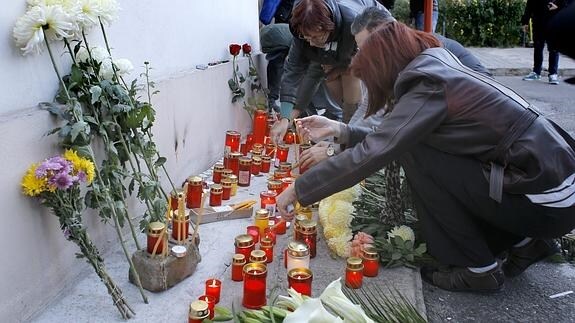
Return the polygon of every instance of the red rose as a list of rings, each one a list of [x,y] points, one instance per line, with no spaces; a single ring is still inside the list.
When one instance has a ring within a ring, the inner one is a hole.
[[[229,46],[229,50],[231,55],[236,56],[240,53],[240,51],[242,48],[243,47],[238,44],[230,44]]]
[[[245,55],[249,55],[250,54],[252,49],[250,45],[246,43],[242,45],[242,50]]]

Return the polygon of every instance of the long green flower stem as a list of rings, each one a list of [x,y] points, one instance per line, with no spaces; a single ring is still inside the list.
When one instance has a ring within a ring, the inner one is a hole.
[[[135,243],[137,250],[141,249],[137,236],[136,231],[132,222],[126,206],[126,211],[125,218],[128,223],[131,233],[133,239]],[[102,137],[104,140],[107,154],[109,152],[109,146],[110,142],[106,132],[104,132]],[[87,41],[86,36],[84,31],[82,31],[82,34],[84,41],[89,56],[92,60],[92,54]],[[99,124],[100,122],[99,117],[97,111],[94,111],[94,117]],[[146,205],[150,213],[151,211],[150,206],[148,201],[146,199]],[[129,151],[125,145],[124,141],[123,143],[126,151]],[[142,184],[141,178],[139,178],[139,184]],[[133,165],[132,166],[132,171],[135,172]],[[117,123],[115,116],[113,120]],[[108,106],[110,106],[109,102],[106,101]],[[99,76],[96,76],[99,82]],[[125,199],[123,202],[125,206]],[[122,136],[119,137],[123,140]],[[130,162],[131,164],[131,159]]]
[[[102,22],[99,16],[99,21],[104,40],[106,48],[110,57],[112,56],[111,51],[103,23]],[[128,89],[127,85],[123,79],[118,75],[116,67],[112,63],[112,68],[114,75],[118,81],[122,82],[125,88]],[[155,180],[158,181],[158,177],[153,167],[144,159],[148,170]],[[165,167],[162,164],[162,167],[171,184],[174,191],[176,190],[175,186],[172,181]],[[157,188],[168,202],[168,196],[161,186],[162,185],[158,185]],[[130,102],[130,106],[134,109],[136,108],[135,105],[130,96],[128,96]],[[156,150],[156,154],[159,158],[160,156]],[[147,134],[151,141],[151,136],[147,133]]]
[[[148,303],[147,297],[144,292],[140,281],[139,276],[128,253],[124,243],[123,236],[119,227],[119,223],[117,217],[115,205],[110,201],[112,200],[106,188],[105,193],[106,201],[110,207],[115,226],[122,248],[130,266],[130,270],[131,270],[134,276],[141,294],[145,303]],[[71,101],[71,98],[55,62],[51,49],[44,30],[44,37],[49,54],[51,60],[56,74],[69,102]],[[103,184],[103,182],[99,171],[97,167],[95,172],[97,177],[99,181],[102,185],[102,187],[107,188]],[[92,146],[88,146],[91,160],[95,163],[95,155],[91,147]]]

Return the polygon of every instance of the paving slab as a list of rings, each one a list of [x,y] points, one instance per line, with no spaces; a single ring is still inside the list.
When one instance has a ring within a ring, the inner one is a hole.
[[[532,71],[533,65],[533,48],[520,47],[510,48],[486,48],[468,47],[467,49],[477,57],[478,57],[482,64],[492,72],[494,76],[515,76],[526,75]],[[558,75],[563,76],[575,76],[575,60],[560,54]],[[545,49],[544,53],[543,70],[543,75],[547,76],[548,57],[548,53]]]

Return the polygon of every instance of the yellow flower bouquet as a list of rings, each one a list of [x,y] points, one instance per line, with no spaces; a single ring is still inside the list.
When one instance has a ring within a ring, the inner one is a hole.
[[[36,197],[57,216],[62,230],[67,240],[72,241],[80,248],[82,254],[94,269],[107,288],[108,293],[112,296],[114,305],[118,308],[123,318],[130,318],[134,313],[125,300],[120,289],[106,272],[103,259],[96,247],[90,239],[83,224],[81,217],[85,207],[81,192],[81,184],[91,184],[95,175],[95,167],[93,162],[80,156],[73,150],[66,150],[63,155],[49,158],[39,163],[32,164],[25,173],[21,183],[24,194],[31,197]]]

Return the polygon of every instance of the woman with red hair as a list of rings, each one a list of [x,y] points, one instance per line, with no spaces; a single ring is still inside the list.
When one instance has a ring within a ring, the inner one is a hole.
[[[352,186],[395,159],[400,163],[411,186],[421,229],[431,255],[444,265],[440,268],[422,268],[422,275],[425,280],[441,288],[456,291],[497,291],[502,287],[505,277],[517,276],[534,263],[554,253],[556,248],[551,239],[571,231],[575,226],[575,141],[562,129],[538,113],[533,106],[510,89],[492,79],[465,67],[430,34],[411,29],[399,22],[390,22],[372,32],[353,59],[352,70],[366,85],[369,95],[368,115],[385,108],[386,113],[379,127],[375,130],[351,126],[316,116],[300,119],[298,123],[301,133],[316,141],[333,135],[348,149],[308,170],[278,196],[277,205],[283,217],[292,218],[286,207],[296,201],[305,206]],[[504,263],[501,258],[505,251],[508,255]]]

